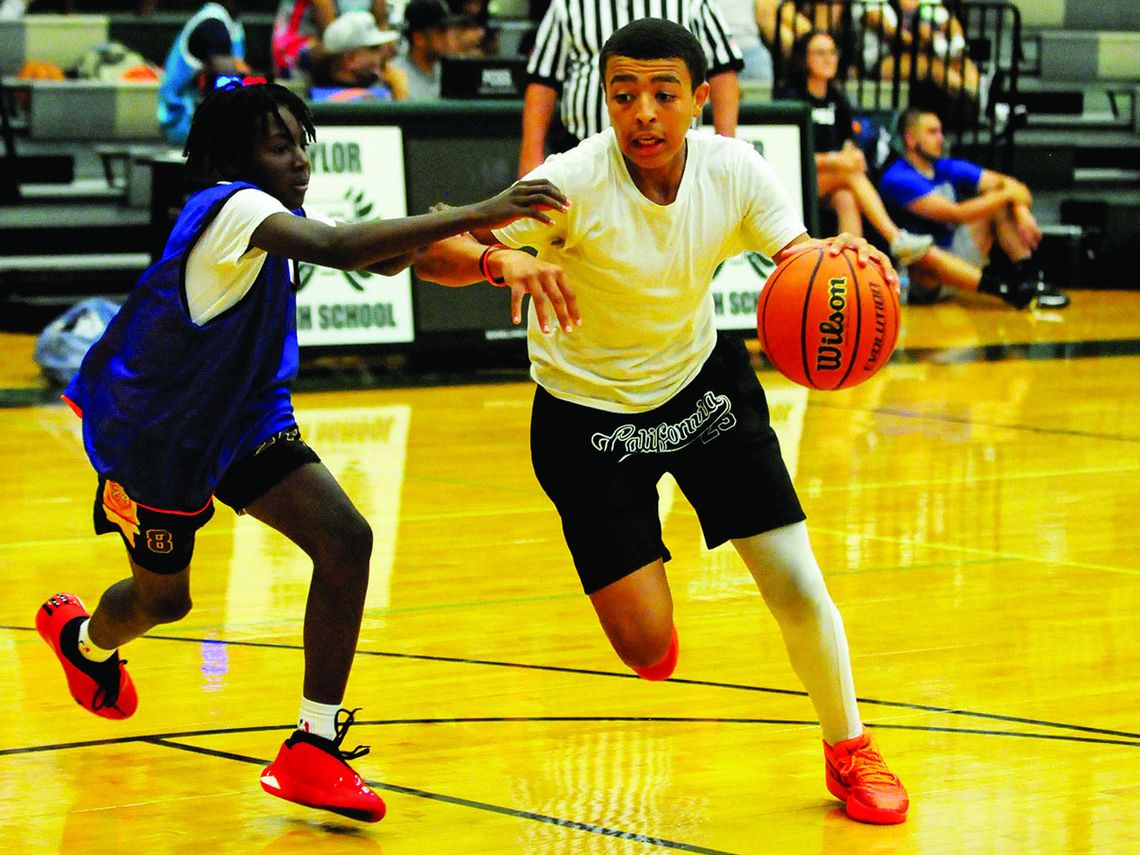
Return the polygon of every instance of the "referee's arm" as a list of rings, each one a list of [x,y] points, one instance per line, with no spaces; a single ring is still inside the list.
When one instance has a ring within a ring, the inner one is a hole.
[[[717,134],[731,137],[735,135],[738,120],[740,92],[736,71],[729,70],[710,77],[710,99],[714,128]]]
[[[725,136],[734,136],[738,120],[740,92],[737,74],[744,68],[743,58],[716,0],[698,0],[693,11],[696,33],[709,59],[708,77],[710,85],[710,100],[715,132]]]
[[[557,102],[558,90],[537,81],[532,81],[526,85],[522,117],[522,138],[519,155],[518,177],[522,178],[545,161],[545,140],[552,121]]]
[[[524,95],[518,176],[523,177],[545,160],[545,142],[556,108],[561,76],[564,72],[565,53],[562,23],[565,13],[564,0],[554,0],[548,8],[539,26],[527,68],[528,80]]]

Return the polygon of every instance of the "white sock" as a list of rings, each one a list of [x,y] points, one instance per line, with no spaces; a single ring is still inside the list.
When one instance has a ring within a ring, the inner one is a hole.
[[[82,656],[90,661],[97,662],[104,662],[114,655],[116,651],[103,649],[91,641],[88,632],[90,618],[86,618],[80,626],[78,636],[78,648]]]
[[[336,715],[341,708],[341,704],[323,704],[312,701],[303,696],[301,703],[297,729],[334,741],[336,735]]]
[[[767,603],[780,627],[792,666],[805,687],[819,719],[824,740],[831,744],[858,736],[863,729],[856,701],[847,642],[841,617],[828,592],[808,540],[806,525],[799,523],[754,537],[733,542],[755,578]]]

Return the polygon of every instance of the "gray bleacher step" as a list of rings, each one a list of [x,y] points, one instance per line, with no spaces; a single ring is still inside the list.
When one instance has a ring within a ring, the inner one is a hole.
[[[152,262],[149,253],[137,253],[125,252],[121,253],[33,255],[12,255],[0,256],[0,274],[48,272],[86,272],[143,271]]]
[[[150,211],[125,207],[117,200],[77,200],[44,198],[27,200],[11,205],[0,206],[0,259],[58,255],[71,256],[139,254],[151,251]]]
[[[1044,80],[1082,79],[1088,81],[1128,81],[1134,79],[1135,73],[1134,57],[1140,49],[1140,31],[1117,30],[1081,31],[1065,29],[1061,30],[1043,30],[1038,34],[1039,46],[1039,76]]]
[[[1095,130],[1088,133],[1074,133],[1074,129],[1043,129],[1027,128],[1018,132],[1016,138],[1018,146],[1055,146],[1071,148],[1075,147],[1103,149],[1113,148],[1126,149],[1133,149],[1140,153],[1140,136],[1130,130]]]
[[[1074,185],[1083,189],[1087,189],[1092,185],[1102,185],[1107,189],[1125,187],[1129,185],[1140,185],[1140,169],[1088,167],[1079,167],[1074,169]]]
[[[86,201],[117,201],[125,198],[127,188],[123,186],[110,186],[105,179],[79,179],[67,184],[20,184],[21,200],[28,202],[39,200],[48,200],[52,201],[63,200],[71,202]]]
[[[1027,127],[1017,132],[1012,172],[1033,188],[1073,188],[1080,173],[1082,182],[1087,182],[1091,176],[1112,175],[1126,187],[1134,185],[1132,174],[1140,160],[1140,135],[1127,130],[1116,128],[1047,128]],[[1112,170],[1112,173],[1085,173],[1084,170]]]
[[[1130,129],[1132,125],[1132,114],[1123,115],[1111,110],[1091,110],[1086,107],[1084,111],[1079,113],[1048,113],[1029,111],[1026,117],[1026,127],[1040,129],[1095,130]]]

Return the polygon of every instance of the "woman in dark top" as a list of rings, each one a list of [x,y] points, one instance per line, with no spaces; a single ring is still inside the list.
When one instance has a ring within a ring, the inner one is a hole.
[[[803,101],[811,104],[818,190],[820,198],[837,215],[839,231],[862,237],[864,216],[889,244],[891,254],[899,265],[906,266],[921,257],[933,243],[928,236],[913,234],[899,228],[890,218],[875,187],[867,174],[867,165],[863,153],[853,142],[852,109],[846,95],[836,82],[839,59],[835,41],[829,33],[813,31],[800,36],[793,47],[787,82],[776,94],[780,98]]]

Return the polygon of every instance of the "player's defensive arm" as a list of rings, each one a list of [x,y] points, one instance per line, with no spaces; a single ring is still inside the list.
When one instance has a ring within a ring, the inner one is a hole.
[[[364,269],[411,252],[432,242],[474,229],[500,227],[525,216],[548,224],[552,221],[542,211],[564,209],[567,203],[562,193],[549,180],[521,181],[492,198],[472,205],[451,208],[411,217],[332,226],[307,218],[284,213],[270,215],[254,232],[249,243],[270,253],[317,265],[348,270]]]

